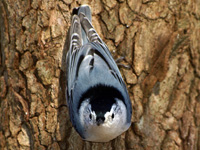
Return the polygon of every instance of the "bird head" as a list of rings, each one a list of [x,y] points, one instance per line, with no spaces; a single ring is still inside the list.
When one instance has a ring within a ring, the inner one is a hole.
[[[101,99],[92,99],[94,100],[87,99],[83,101],[80,107],[79,113],[81,125],[84,127],[85,133],[85,139],[89,141],[101,142],[105,142],[109,141],[113,139],[125,131],[129,128],[130,124],[127,124],[127,112],[126,107],[122,100],[121,100],[117,98],[111,98],[109,99],[101,97]]]

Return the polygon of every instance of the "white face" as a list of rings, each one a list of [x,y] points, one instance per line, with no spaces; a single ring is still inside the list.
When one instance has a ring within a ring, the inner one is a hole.
[[[103,123],[99,125],[96,120],[96,114],[95,112],[91,110],[91,105],[89,104],[89,100],[87,100],[82,103],[82,104],[79,111],[81,124],[84,126],[86,133],[86,140],[100,142],[105,142],[109,141],[113,139],[122,133],[129,128],[130,124],[127,124],[126,122],[127,114],[125,105],[119,100],[114,104],[112,106],[110,111],[106,112],[104,116],[105,118],[104,122]]]

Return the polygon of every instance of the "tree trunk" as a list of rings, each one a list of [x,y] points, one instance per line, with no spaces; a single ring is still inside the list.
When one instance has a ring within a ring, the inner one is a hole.
[[[167,0],[160,1],[142,0],[87,0],[81,1],[63,0],[59,1],[53,0],[0,0],[0,42],[0,149],[35,149],[72,149],[79,150],[93,149],[95,150],[110,149],[127,150],[125,149],[142,150],[200,150],[200,0],[185,0],[181,1]],[[110,142],[106,143],[94,143],[83,141],[73,128],[70,121],[65,98],[65,61],[66,49],[64,48],[67,31],[70,25],[71,12],[73,8],[82,4],[90,4],[93,14],[92,18],[94,26],[102,38],[108,46],[115,59],[123,56],[126,58],[120,63],[131,67],[130,68],[120,67],[121,72],[127,85],[133,106],[132,125],[128,131]]]

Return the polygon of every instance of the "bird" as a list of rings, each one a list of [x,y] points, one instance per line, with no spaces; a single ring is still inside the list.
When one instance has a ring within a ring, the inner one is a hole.
[[[72,12],[71,25],[68,31],[68,39],[69,45],[66,57],[66,97],[70,119],[74,128],[79,134],[83,140],[94,142],[109,142],[117,137],[127,130],[131,125],[132,107],[129,95],[124,81],[116,63],[111,54],[106,44],[102,40],[92,25],[92,18],[90,6],[86,5],[81,5],[81,6],[74,8]]]

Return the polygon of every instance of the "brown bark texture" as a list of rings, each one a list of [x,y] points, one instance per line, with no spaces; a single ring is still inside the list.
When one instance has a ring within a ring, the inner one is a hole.
[[[5,150],[9,149],[14,150],[22,149],[41,150],[47,149],[58,150],[90,150],[103,150],[103,149],[114,150],[200,150],[200,0],[75,0],[1,0],[0,3],[0,149]],[[129,67],[119,67],[125,81],[129,92],[133,107],[132,124],[128,131],[110,142],[106,143],[94,143],[83,141],[73,128],[69,118],[68,109],[64,104],[66,104],[65,95],[65,63],[64,63],[66,52],[65,45],[67,32],[70,25],[71,12],[73,8],[83,4],[90,4],[92,11],[92,19],[94,26],[99,34],[108,46],[114,58],[125,57],[120,63]]]

